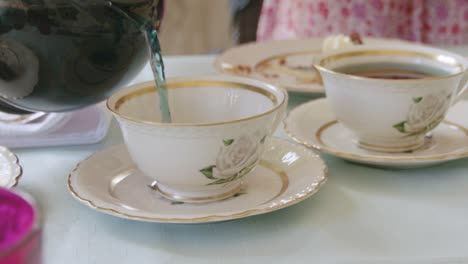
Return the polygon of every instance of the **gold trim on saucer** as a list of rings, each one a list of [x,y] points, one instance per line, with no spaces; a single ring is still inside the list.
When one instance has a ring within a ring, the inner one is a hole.
[[[403,146],[385,146],[375,145],[359,141],[357,145],[361,147],[372,151],[380,152],[376,149],[388,149],[389,151],[390,152],[381,151],[381,152],[386,153],[396,153],[393,151],[400,149],[405,149],[405,151],[401,151],[403,154],[403,152],[411,150],[413,148],[421,147],[424,143],[419,143]],[[333,126],[338,124],[339,122],[338,120],[334,120],[325,124],[316,131],[315,136],[318,143],[324,146],[328,145],[324,143],[322,139],[322,135],[324,131]]]
[[[459,153],[442,155],[427,157],[373,157],[356,154],[352,154],[343,152],[335,151],[329,148],[321,141],[316,144],[310,143],[299,138],[288,128],[287,121],[295,109],[291,110],[283,121],[283,128],[287,136],[296,142],[314,150],[331,155],[342,158],[354,160],[368,161],[383,162],[407,162],[428,161],[451,160],[461,158],[468,157],[468,150],[464,152]],[[448,121],[444,120],[443,122],[451,127],[463,131],[468,137],[468,129],[464,127],[453,122]],[[335,124],[338,121],[334,120],[335,121],[328,122],[328,127]],[[324,126],[319,127],[324,129]]]
[[[211,215],[203,217],[187,218],[169,218],[137,216],[121,212],[115,209],[102,207],[97,205],[90,200],[80,196],[73,187],[72,182],[72,178],[83,162],[86,161],[95,155],[95,153],[77,164],[75,168],[70,173],[67,178],[67,188],[73,197],[84,204],[100,212],[120,217],[129,219],[149,222],[170,223],[199,223],[221,221],[231,220],[274,211],[287,207],[305,200],[316,193],[327,180],[328,169],[323,159],[319,156],[317,156],[318,160],[321,161],[323,174],[322,178],[318,180],[313,189],[308,189],[307,193],[301,196],[295,196],[291,199],[263,209],[253,209],[228,215]],[[287,190],[289,186],[289,179],[286,172],[283,171],[280,175],[283,185],[279,193],[274,198],[269,201],[270,202],[277,198]],[[260,164],[276,172],[283,170],[266,161],[261,160]],[[284,177],[286,177],[286,182]]]
[[[320,74],[315,70],[313,62],[311,62],[310,68],[316,72],[317,76],[312,76],[302,71],[291,69],[291,68],[279,65],[273,65],[269,62],[276,60],[285,59],[290,56],[309,55],[320,55],[322,51],[318,50],[313,50],[311,51],[302,51],[286,53],[283,53],[266,58],[256,63],[253,68],[256,72],[261,74],[265,72],[265,70],[269,69],[274,70],[279,72],[297,77],[303,79],[299,82],[304,83],[304,82],[311,83],[319,83],[320,79],[319,77],[316,77]]]
[[[451,78],[465,73],[467,70],[464,65],[457,61],[455,58],[448,55],[440,54],[434,54],[421,52],[402,50],[369,50],[353,51],[332,55],[321,59],[315,66],[317,68],[321,71],[327,72],[331,74],[347,76],[349,78],[365,80],[385,81],[398,82],[411,82],[429,80],[433,80]],[[326,68],[326,64],[345,58],[357,57],[358,56],[407,56],[428,59],[458,68],[459,72],[447,75],[439,76],[431,76],[414,79],[391,79],[375,78],[343,73]]]
[[[460,125],[450,121],[445,120],[442,122],[448,125],[453,128],[458,129],[460,129],[462,131],[468,136],[468,129]]]
[[[267,67],[268,69],[283,73],[301,79],[301,80],[297,82],[302,83],[313,83],[317,82],[318,84],[319,79],[318,77],[309,75],[309,74],[283,66],[275,65],[266,65],[263,67]],[[270,78],[264,77],[265,79],[269,79]]]
[[[16,187],[19,183],[19,181],[23,174],[23,169],[21,165],[19,164],[19,160],[17,155],[13,153],[13,154],[15,158],[15,164],[18,168],[18,173],[14,179],[14,183],[10,188]]]
[[[334,121],[329,122],[320,127],[316,132],[315,135],[316,138],[319,143],[320,144],[326,146],[326,145],[322,140],[321,136],[324,131],[330,127],[333,126],[338,123],[338,120],[334,120]]]
[[[259,88],[259,87],[243,83],[235,82],[211,80],[195,80],[191,81],[183,81],[169,82],[166,87],[170,89],[196,87],[202,87],[219,86],[241,88],[261,94],[270,99],[274,105],[271,109],[262,113],[239,119],[220,122],[208,123],[166,123],[137,119],[120,113],[119,110],[124,103],[133,98],[150,93],[155,93],[157,89],[152,81],[144,82],[127,87],[127,91],[133,89],[135,90],[120,97],[118,92],[110,97],[107,101],[106,105],[109,110],[116,115],[124,119],[139,123],[150,124],[161,126],[170,126],[174,127],[187,126],[211,126],[235,123],[250,120],[270,114],[276,111],[282,107],[286,100],[286,96],[284,94],[281,102],[278,103],[278,97],[274,94],[264,89]],[[111,99],[118,96],[119,97],[113,105],[110,104]],[[134,88],[139,87],[139,90]]]
[[[294,84],[289,84],[281,83],[280,86],[291,89],[296,89],[296,85],[310,84],[311,85],[322,85],[321,79],[319,74],[314,67],[313,62],[311,64],[311,69],[317,72],[317,76],[312,76],[305,73],[301,71],[294,70],[286,67],[280,66],[267,65],[271,60],[279,59],[284,57],[305,54],[321,54],[321,50],[312,50],[308,51],[303,51],[283,53],[265,58],[256,63],[252,66],[248,65],[241,65],[245,67],[250,67],[254,71],[240,71],[237,66],[242,66],[223,62],[216,60],[215,61],[213,66],[219,71],[223,73],[230,74],[236,76],[247,76],[262,80],[267,80],[270,82],[275,81],[275,79],[268,78],[263,76],[265,70],[260,68],[265,67],[287,74],[303,79]],[[252,76],[252,72],[258,74],[258,76]],[[278,82],[275,83],[279,84]]]
[[[263,203],[264,204],[268,203],[274,200],[284,194],[287,189],[288,189],[289,185],[289,179],[287,173],[283,170],[277,167],[273,164],[267,161],[263,160],[261,160],[258,164],[269,169],[275,172],[280,178],[282,182],[282,186],[279,192],[279,193],[269,200]]]
[[[18,173],[15,175],[13,175],[13,183],[12,185],[4,186],[0,186],[1,187],[9,188],[13,188],[17,186],[19,183],[19,181],[23,174],[23,169],[19,162],[19,157],[8,148],[4,146],[0,146],[0,148],[1,148],[5,149],[3,150],[9,153],[13,156],[13,160],[12,161],[14,165],[18,169]]]

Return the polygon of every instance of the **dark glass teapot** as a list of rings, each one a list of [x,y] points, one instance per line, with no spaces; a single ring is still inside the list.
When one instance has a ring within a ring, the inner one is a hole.
[[[162,13],[162,1],[153,0],[0,0],[0,111],[19,113],[35,111],[48,112],[59,112],[77,109],[105,100],[114,90],[125,85],[142,69],[148,58],[145,36],[142,32],[140,21],[157,29]]]

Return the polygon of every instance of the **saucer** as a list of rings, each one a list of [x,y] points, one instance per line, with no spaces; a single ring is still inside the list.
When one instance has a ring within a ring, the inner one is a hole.
[[[78,164],[68,177],[68,188],[72,195],[79,201],[100,212],[123,218],[149,222],[174,223],[202,223],[223,221],[246,217],[270,212],[290,206],[306,199],[316,193],[325,182],[327,178],[327,168],[325,162],[316,154],[305,147],[276,138],[271,138],[267,140],[265,152],[260,163],[255,170],[245,177],[241,190],[231,198],[216,202],[197,204],[173,202],[164,198],[156,191],[150,188],[152,180],[139,171],[131,160],[125,145],[120,145],[95,153],[87,159]]]
[[[327,154],[342,158],[346,160],[358,163],[381,167],[396,168],[413,168],[429,166],[466,157],[468,157],[468,121],[465,117],[468,110],[468,101],[462,101],[451,108],[445,120],[427,136],[424,146],[417,150],[411,152],[399,153],[386,153],[367,150],[358,147],[351,131],[337,121],[326,99],[319,99],[299,106],[291,111],[284,122],[284,128],[287,134],[294,140],[306,146]]]
[[[0,146],[0,187],[9,189],[16,186],[22,174],[22,169],[19,164],[17,156],[13,153],[6,147]]]

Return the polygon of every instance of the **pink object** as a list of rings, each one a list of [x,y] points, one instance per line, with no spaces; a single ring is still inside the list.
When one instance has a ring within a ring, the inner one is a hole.
[[[32,200],[28,195],[11,191],[6,189],[0,188],[0,264],[21,264],[25,263],[32,264],[41,264],[41,232],[39,222],[39,214]]]
[[[453,45],[468,44],[468,0],[452,0],[448,1],[434,0],[290,0],[286,1],[274,0],[264,0],[257,32],[257,41],[263,41],[277,39],[282,39],[316,37],[326,37],[327,35],[340,33],[349,35],[353,32],[357,32],[362,36],[397,38],[413,41],[439,45]]]

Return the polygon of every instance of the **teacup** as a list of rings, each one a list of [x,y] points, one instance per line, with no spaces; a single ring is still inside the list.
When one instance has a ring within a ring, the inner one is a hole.
[[[171,200],[187,202],[208,202],[227,198],[237,193],[241,186],[242,179],[254,169],[262,155],[265,139],[274,132],[282,118],[287,104],[287,93],[280,88],[259,81],[238,77],[213,76],[209,77],[201,77],[169,79],[167,85],[172,118],[172,123],[161,123],[158,95],[153,82],[147,82],[134,85],[119,91],[110,97],[107,103],[120,125],[127,148],[133,161],[142,172],[156,181],[157,190],[165,197]]]
[[[425,136],[442,122],[449,108],[458,101],[467,87],[466,77],[467,77],[468,60],[456,54],[443,50],[422,45],[405,43],[392,45],[383,44],[379,45],[364,45],[340,50],[324,55],[315,67],[320,73],[325,90],[327,98],[338,121],[353,132],[360,147],[371,150],[385,152],[401,152],[415,150],[423,145]]]

